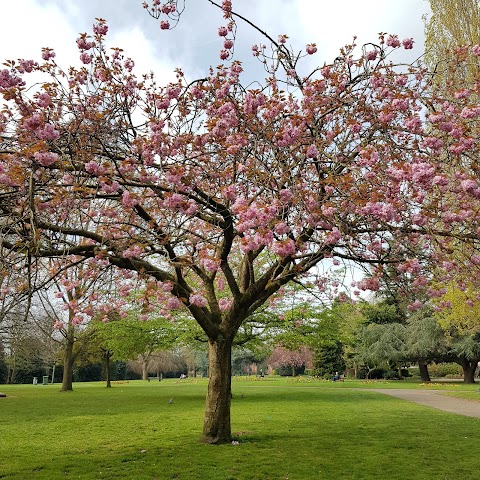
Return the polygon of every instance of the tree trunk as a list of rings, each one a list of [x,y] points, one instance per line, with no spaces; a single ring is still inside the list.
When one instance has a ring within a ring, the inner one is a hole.
[[[429,382],[431,381],[429,373],[428,368],[427,362],[423,360],[419,360],[418,362],[419,370],[421,381],[425,382]]]
[[[74,340],[73,335],[67,334],[65,347],[64,352],[64,365],[62,383],[61,391],[73,391],[73,373],[74,357],[73,352]]]
[[[291,369],[292,373],[292,377],[295,377],[296,375],[296,370],[294,365],[292,365],[291,367],[292,371]]]
[[[143,357],[142,360],[142,379],[144,380],[148,380],[148,360],[145,360]]]
[[[477,365],[478,359],[470,361],[465,359],[461,359],[461,361],[459,362],[463,369],[464,379],[464,383],[467,384],[474,384],[475,382],[475,373]]]
[[[15,376],[16,364],[16,355],[15,352],[11,358],[13,358],[13,361],[9,363],[8,368],[7,380],[7,384],[13,384]]]
[[[209,339],[209,379],[204,420],[203,437],[203,442],[210,444],[221,444],[230,443],[232,439],[231,434],[230,409],[231,399],[231,359],[232,341],[224,339],[220,334],[216,340]]]
[[[107,388],[111,388],[110,371],[110,358],[111,356],[109,352],[106,352],[105,355],[105,370],[106,386]]]
[[[15,375],[15,368],[11,366],[9,366],[8,369],[7,380],[7,384],[13,384],[14,379]]]

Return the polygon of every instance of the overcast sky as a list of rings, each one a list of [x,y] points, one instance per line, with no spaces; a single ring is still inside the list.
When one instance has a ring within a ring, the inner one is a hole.
[[[90,31],[96,16],[106,19],[110,26],[108,44],[124,49],[135,61],[139,73],[152,70],[165,80],[173,78],[172,70],[180,65],[190,79],[205,75],[209,66],[220,63],[218,52],[222,43],[217,34],[218,27],[224,23],[222,15],[205,0],[186,0],[186,9],[175,31],[161,31],[158,22],[150,17],[141,6],[141,0],[20,0],[1,2],[0,59],[39,59],[41,47],[51,47],[56,51],[58,63],[65,67],[79,61],[75,41],[80,32]],[[400,38],[413,37],[417,46],[410,54],[412,59],[423,52],[423,24],[422,15],[428,12],[428,2],[424,0],[233,0],[234,9],[276,38],[278,34],[287,34],[295,50],[304,49],[306,43],[316,43],[319,50],[310,60],[317,65],[330,62],[336,57],[340,47],[351,42],[353,36],[357,35],[359,44],[377,40],[379,32],[397,33]],[[252,44],[261,41],[252,28],[239,22],[237,41],[237,53],[254,76],[261,72],[257,63],[251,59],[250,48]]]

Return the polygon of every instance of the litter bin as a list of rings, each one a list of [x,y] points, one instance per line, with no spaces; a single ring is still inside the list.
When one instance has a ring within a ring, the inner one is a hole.
[[[33,377],[33,385],[37,385],[38,383],[38,377]]]
[[[43,385],[48,385],[48,383],[49,377],[47,376],[43,376]]]

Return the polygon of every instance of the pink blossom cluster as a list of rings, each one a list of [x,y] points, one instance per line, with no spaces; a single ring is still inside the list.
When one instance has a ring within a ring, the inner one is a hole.
[[[132,208],[136,206],[139,203],[135,196],[131,194],[128,190],[125,190],[122,195],[122,205],[126,208]]]
[[[103,166],[92,160],[92,161],[86,163],[85,166],[85,170],[93,175],[98,176],[103,175],[106,173],[107,169]]]
[[[333,227],[331,231],[327,232],[324,236],[324,243],[327,245],[333,245],[337,243],[342,237],[342,235],[340,231],[337,227]]]
[[[132,246],[131,246],[125,250],[124,250],[122,254],[123,258],[133,258],[138,257],[143,253],[143,249],[138,245],[134,245]]]
[[[80,59],[83,64],[87,65],[91,63],[93,59],[93,55],[89,54],[85,52],[82,52],[80,55]]]
[[[471,137],[463,137],[456,143],[451,144],[448,149],[449,151],[450,152],[454,154],[459,155],[467,151],[473,149],[477,142],[475,138]]]
[[[240,134],[229,135],[226,139],[226,143],[227,147],[226,152],[230,155],[234,155],[240,151],[240,150],[248,145],[248,139],[244,135]],[[234,188],[234,184],[230,186]]]
[[[422,269],[422,267],[418,259],[414,258],[415,259],[408,259],[402,263],[398,266],[398,270],[401,272],[414,274],[418,274]]]
[[[436,167],[430,163],[422,162],[416,162],[411,164],[410,173],[411,177],[413,181],[416,185],[430,185],[432,181],[435,176],[436,171]]]
[[[290,146],[296,143],[299,137],[301,132],[298,126],[291,125],[287,125],[280,133],[277,142],[278,146],[283,147]]]
[[[31,116],[26,118],[23,123],[24,128],[35,133],[38,138],[44,140],[54,140],[58,139],[60,135],[53,125],[45,122],[43,118],[39,113],[36,113]]]
[[[219,304],[219,308],[221,312],[225,312],[229,311],[232,307],[233,303],[233,300],[229,298],[221,298],[218,303]]]
[[[193,293],[195,294],[190,294],[189,299],[190,304],[202,308],[206,307],[208,303],[207,299],[202,295],[199,293]]]
[[[232,10],[232,1],[230,0],[222,0],[222,11],[223,9],[224,13],[229,14]]]
[[[275,241],[272,245],[272,251],[277,255],[283,258],[290,256],[295,254],[297,249],[295,244],[292,239],[289,238],[281,241]]]
[[[77,45],[80,50],[85,51],[89,50],[95,46],[94,42],[90,42],[86,39],[88,38],[87,34],[82,34],[76,41]]]
[[[172,310],[180,309],[183,305],[181,301],[176,297],[169,297],[165,305],[167,309]]]
[[[102,19],[98,19],[97,23],[95,23],[93,27],[93,31],[95,35],[103,36],[107,34],[108,30],[108,26],[106,22]]]
[[[55,129],[53,125],[47,123],[42,127],[44,128],[37,129],[36,132],[38,138],[44,140],[54,140],[58,139],[60,135],[58,131]]]
[[[53,49],[49,48],[42,48],[42,59],[46,61],[53,59],[56,55],[56,54]]]
[[[423,138],[422,145],[424,148],[428,148],[432,150],[437,153],[439,153],[442,149],[444,145],[444,144],[443,140],[437,137],[430,137],[428,136]]]
[[[221,261],[222,260],[208,257],[206,258],[201,258],[200,263],[207,271],[212,272],[219,270],[221,262]]]
[[[19,59],[19,66],[17,69],[19,73],[30,73],[38,68],[38,63],[32,60]]]
[[[259,108],[265,105],[265,97],[263,93],[259,92],[260,93],[252,92],[247,92],[245,97],[243,109],[246,114],[256,114]]]
[[[58,154],[51,152],[35,152],[34,156],[35,160],[43,166],[47,167],[50,166],[58,160]]]
[[[45,108],[49,107],[52,103],[52,102],[51,98],[49,94],[45,92],[38,94],[37,99],[37,104],[41,107]]]
[[[480,116],[480,106],[475,106],[471,107],[464,107],[461,112],[460,116],[465,119],[474,119]]]
[[[216,122],[211,130],[211,134],[216,138],[221,138],[226,137],[229,129],[238,125],[238,118],[233,104],[227,102],[217,109],[216,114]]]
[[[358,164],[365,167],[366,166],[372,167],[377,163],[379,159],[379,155],[377,151],[373,148],[368,148],[370,149],[365,149],[360,151],[357,160]]]
[[[10,71],[6,69],[2,69],[4,70],[0,70],[0,88],[5,89],[9,89],[14,87],[21,86],[25,85],[25,83],[21,78],[14,75],[12,75]]]
[[[380,288],[380,280],[376,277],[370,277],[362,279],[358,283],[357,281],[357,286],[360,290],[364,291],[369,290],[373,292],[377,292]]]
[[[314,159],[318,158],[319,153],[317,147],[314,145],[309,145],[306,150],[306,155],[308,158],[312,158]]]
[[[380,220],[388,222],[392,221],[398,218],[397,213],[393,205],[387,203],[379,202],[367,202],[365,206],[360,209],[360,212],[365,215],[371,215],[375,217]]]

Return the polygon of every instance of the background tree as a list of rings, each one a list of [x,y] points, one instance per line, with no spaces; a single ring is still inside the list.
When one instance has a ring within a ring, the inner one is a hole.
[[[344,358],[344,347],[342,343],[338,341],[334,341],[332,342],[326,343],[319,347],[315,352],[313,367],[313,372],[315,376],[326,378],[331,378],[337,372],[341,373],[344,372],[346,365]]]
[[[99,349],[111,352],[111,358],[119,360],[138,360],[142,366],[141,371],[143,380],[148,380],[149,369],[155,362],[160,372],[166,368],[160,367],[163,359],[159,356],[159,352],[169,350],[177,343],[181,343],[181,336],[184,330],[181,323],[175,323],[162,317],[156,318],[153,315],[150,319],[138,320],[138,312],[131,310],[130,315],[125,318],[121,318],[117,315],[115,319],[107,322],[97,321],[91,327]]]
[[[435,316],[425,309],[413,314],[407,321],[406,333],[407,355],[409,359],[418,362],[419,370],[421,380],[425,382],[430,381],[430,376],[428,370],[428,363],[432,361],[445,361],[447,352],[447,344],[444,331],[439,324]]]
[[[277,346],[273,351],[271,355],[266,359],[266,363],[273,368],[278,369],[284,367],[289,367],[292,377],[296,376],[297,369],[303,367],[311,369],[312,367],[312,352],[305,346],[301,346],[294,350],[286,348],[282,346]]]
[[[406,342],[406,330],[404,325],[397,323],[389,323],[385,324],[370,324],[362,327],[359,331],[357,336],[356,351],[356,358],[359,363],[368,368],[367,379],[374,368],[385,368],[389,370],[395,370],[401,379],[401,364],[406,358],[407,349]]]
[[[480,45],[480,8],[478,0],[430,0],[431,15],[426,19],[425,38],[425,57],[428,65],[437,72],[436,83],[444,89],[448,81],[445,68],[445,59],[449,57],[453,49],[466,45]],[[455,72],[456,76],[469,84],[475,79],[478,72],[479,64],[478,57],[468,53],[468,60],[463,68]]]
[[[480,360],[480,324],[479,320],[480,304],[478,297],[477,289],[471,286],[461,290],[455,284],[450,284],[446,289],[445,294],[437,300],[437,304],[438,308],[434,315],[439,324],[444,330],[451,360],[461,365],[463,369],[465,383],[474,383],[474,378],[477,365]]]

